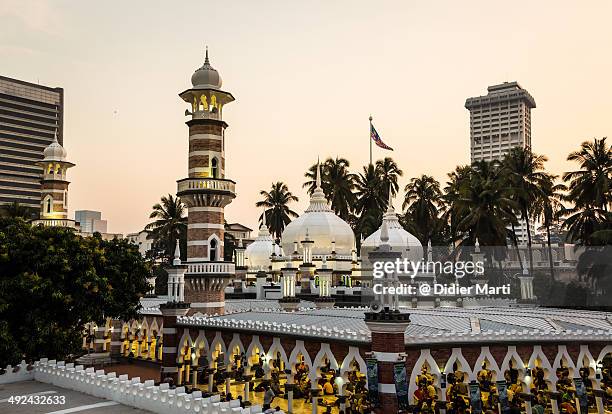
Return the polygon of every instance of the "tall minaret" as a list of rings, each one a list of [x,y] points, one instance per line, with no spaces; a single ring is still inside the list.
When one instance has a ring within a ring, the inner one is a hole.
[[[188,178],[178,180],[178,195],[188,208],[187,255],[187,272],[185,276],[185,302],[191,303],[192,312],[224,313],[224,289],[235,273],[234,263],[224,261],[223,249],[224,231],[224,209],[235,197],[235,182],[225,178],[225,129],[227,125],[222,118],[224,105],[235,100],[229,92],[221,90],[222,83],[220,75],[210,64],[207,50],[203,66],[197,69],[191,77],[192,87],[178,95],[186,102],[190,104],[192,110],[186,110],[185,115],[192,117],[186,123],[189,128]]]
[[[35,221],[36,224],[42,224],[48,226],[75,227],[74,221],[68,219],[68,191],[69,181],[67,181],[67,170],[76,164],[67,161],[67,151],[58,143],[56,130],[54,139],[50,145],[46,147],[43,153],[44,158],[36,164],[43,169],[41,183],[41,193],[40,220]]]

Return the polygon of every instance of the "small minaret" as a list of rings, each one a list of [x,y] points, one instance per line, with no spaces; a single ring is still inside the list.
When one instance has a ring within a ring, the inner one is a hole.
[[[298,308],[300,303],[300,299],[296,297],[296,277],[299,269],[294,268],[290,259],[289,259],[281,270],[281,289],[282,297],[279,301],[279,304],[284,311],[292,311]]]
[[[185,298],[184,293],[184,289],[185,285],[184,276],[188,266],[182,264],[180,257],[180,251],[179,242],[177,239],[173,263],[166,270],[168,274],[168,302],[184,302]]]
[[[323,256],[322,261],[321,268],[317,270],[319,282],[319,296],[314,300],[317,308],[330,308],[334,307],[335,299],[331,296],[331,292],[332,278],[333,269],[329,268],[327,264],[327,260],[326,256]]]
[[[377,306],[365,313],[365,322],[371,332],[371,353],[373,358],[377,360],[378,377],[382,380],[379,383],[378,404],[374,409],[374,413],[392,413],[399,412],[397,395],[394,380],[394,365],[405,360],[405,332],[410,322],[409,314],[399,310],[397,294],[390,294],[386,293],[376,296]],[[370,261],[374,264],[378,262],[394,262],[401,257],[401,252],[393,250],[389,243],[389,235],[387,221],[383,220],[380,236],[381,242],[379,246],[368,255]],[[374,284],[380,283],[383,287],[397,287],[399,282],[395,271],[373,280]]]
[[[43,169],[41,183],[41,197],[40,220],[35,221],[35,224],[42,224],[46,226],[75,227],[75,222],[68,219],[68,191],[69,181],[67,181],[67,170],[76,165],[67,161],[67,151],[58,143],[56,130],[54,138],[51,144],[44,149],[44,159],[36,163]]]

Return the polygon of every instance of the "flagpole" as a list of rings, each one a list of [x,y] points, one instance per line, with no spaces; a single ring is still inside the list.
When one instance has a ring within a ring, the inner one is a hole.
[[[370,165],[372,165],[372,138],[371,134],[372,128],[372,121],[373,119],[371,115],[369,117],[370,126],[369,137],[370,156],[369,161],[370,159]]]

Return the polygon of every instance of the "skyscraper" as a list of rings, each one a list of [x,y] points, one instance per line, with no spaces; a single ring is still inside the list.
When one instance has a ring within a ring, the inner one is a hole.
[[[63,89],[44,86],[6,77],[0,76],[0,204],[15,202],[39,209],[41,204],[41,180],[42,168],[36,164],[43,159],[43,150],[52,143],[56,132],[59,144],[63,144]]]
[[[482,160],[490,161],[495,160],[501,160],[510,149],[516,147],[531,147],[531,109],[537,107],[534,98],[515,81],[487,87],[488,95],[469,98],[465,101],[465,106],[470,112],[470,150],[472,163]],[[519,220],[519,225],[515,229],[518,243],[523,244],[527,243],[527,224]]]
[[[465,101],[465,106],[470,112],[471,162],[482,160],[500,160],[512,148],[518,146],[526,147],[531,145],[531,109],[537,107],[534,98],[516,82],[507,82],[487,87],[488,95],[469,98]]]

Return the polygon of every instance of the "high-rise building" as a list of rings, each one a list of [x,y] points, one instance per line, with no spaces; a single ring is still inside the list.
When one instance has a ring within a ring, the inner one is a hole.
[[[531,147],[531,109],[537,107],[534,98],[516,82],[504,82],[504,83],[487,87],[488,95],[469,98],[465,101],[465,106],[470,112],[470,148],[471,162],[501,160],[508,151],[515,147]],[[525,221],[519,221],[519,225],[515,229],[518,243],[523,244],[527,243],[527,227]]]
[[[482,160],[500,160],[512,148],[518,146],[526,147],[531,146],[531,109],[537,107],[534,98],[516,82],[505,82],[505,83],[487,87],[488,95],[469,98],[465,101],[465,106],[470,112],[471,162]]]
[[[75,211],[75,221],[79,223],[81,233],[92,233],[96,232],[103,233],[107,233],[107,221],[101,219],[101,212],[97,211],[83,210]]]
[[[43,160],[43,150],[52,143],[56,132],[58,144],[63,145],[63,89],[44,86],[6,77],[0,75],[0,205],[15,202],[39,209],[41,204],[41,189],[42,167],[36,164]]]

